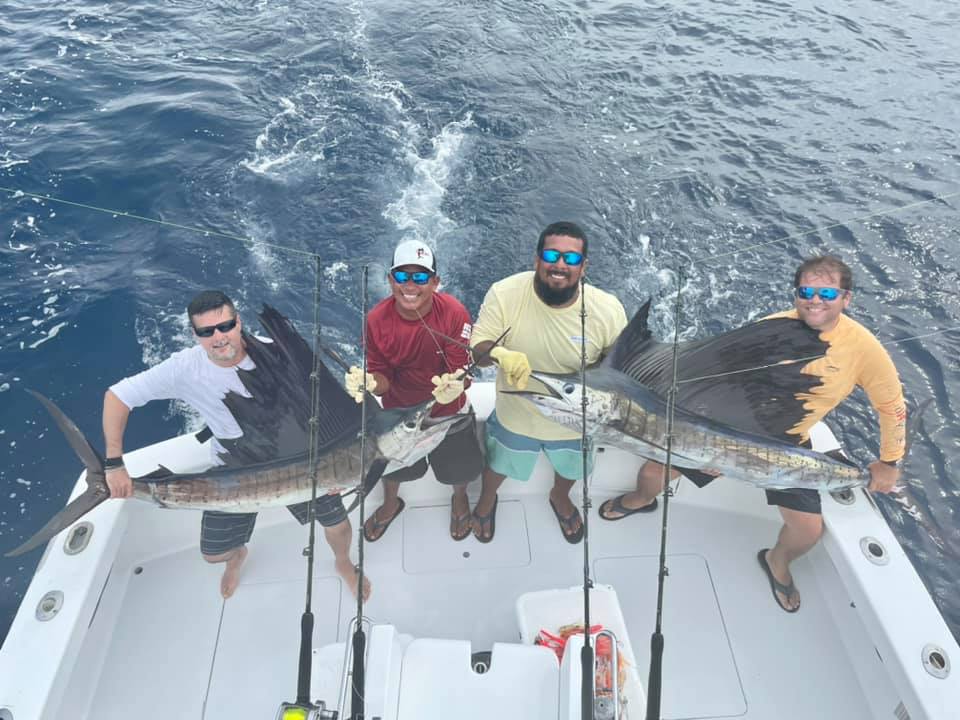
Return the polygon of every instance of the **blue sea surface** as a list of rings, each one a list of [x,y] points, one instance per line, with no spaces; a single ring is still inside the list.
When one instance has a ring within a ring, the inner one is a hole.
[[[316,279],[308,252],[319,254],[324,340],[355,358],[361,320],[360,268],[371,264],[371,301],[386,295],[385,264],[398,241],[420,237],[436,247],[443,281],[475,314],[490,283],[532,265],[536,235],[550,220],[575,219],[592,234],[590,280],[620,297],[630,313],[652,297],[655,334],[669,339],[678,267],[684,267],[682,338],[719,333],[789,305],[792,271],[802,257],[825,250],[841,254],[854,268],[856,289],[850,313],[886,342],[924,335],[889,347],[911,398],[933,400],[911,453],[904,497],[876,499],[955,633],[960,635],[960,493],[958,487],[960,332],[932,333],[960,326],[960,146],[960,8],[949,0],[685,2],[399,0],[115,3],[0,0],[0,520],[0,552],[20,544],[63,505],[81,465],[27,387],[52,397],[99,448],[101,395],[110,384],[191,343],[183,307],[200,288],[223,287],[250,320],[263,301],[275,305],[309,332]],[[859,391],[832,415],[832,425],[857,462],[875,458],[878,432],[869,404]],[[198,423],[185,407],[156,403],[133,414],[125,446],[133,448],[174,435]],[[4,636],[43,550],[0,560],[0,637]]]

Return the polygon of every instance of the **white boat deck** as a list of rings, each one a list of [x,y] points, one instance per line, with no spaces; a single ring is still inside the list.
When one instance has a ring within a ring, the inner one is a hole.
[[[295,696],[300,614],[303,610],[306,568],[301,553],[307,534],[283,509],[262,513],[236,596],[224,602],[217,591],[222,567],[204,564],[196,546],[200,514],[130,503],[127,533],[80,658],[105,650],[102,667],[78,668],[67,696],[87,709],[85,716],[104,720],[126,718],[134,706],[140,718],[271,718],[280,701]],[[776,513],[765,506],[760,491],[749,491],[752,506],[741,513],[719,512],[706,501],[691,505],[686,496],[711,494],[684,484],[671,505],[666,603],[663,716],[667,718],[764,718],[786,716],[853,719],[874,717],[832,616],[814,563],[833,570],[823,549],[796,564],[796,581],[803,594],[803,611],[791,616],[777,608],[754,555],[773,540],[779,526]],[[472,537],[458,543],[448,537],[449,502],[412,499],[381,541],[366,545],[365,565],[374,590],[363,612],[374,624],[387,623],[412,636],[469,640],[474,651],[489,650],[495,642],[519,641],[514,601],[524,592],[577,585],[582,580],[583,546],[565,543],[544,494],[516,492],[527,488],[509,480],[501,492],[494,542],[484,546]],[[610,523],[591,516],[590,543],[594,580],[616,588],[644,685],[649,661],[648,645],[655,618],[660,517],[658,513]],[[319,536],[313,604],[316,648],[346,640],[356,604],[332,568],[332,553]],[[445,495],[447,491],[430,477],[420,483],[419,494]],[[327,669],[327,679],[315,678],[314,687],[338,687],[339,676]],[[856,662],[878,664],[877,655],[868,654]],[[612,493],[595,493],[595,506]]]
[[[956,673],[939,680],[922,669],[921,649],[933,642],[956,660],[956,644],[882,518],[861,490],[850,507],[824,496],[827,537],[814,551],[794,564],[794,576],[803,598],[801,611],[791,616],[777,607],[755,555],[772,544],[781,523],[759,489],[722,479],[699,491],[684,480],[671,502],[664,621],[663,718],[685,718],[954,718],[960,691]],[[222,565],[207,565],[199,555],[199,512],[162,510],[139,502],[106,503],[89,516],[95,527],[89,548],[78,556],[64,556],[62,535],[51,544],[0,657],[0,720],[69,716],[101,720],[171,718],[239,719],[273,717],[281,701],[294,699],[306,570],[302,552],[308,533],[282,507],[261,513],[236,595],[224,602],[218,593]],[[388,624],[405,636],[469,641],[473,652],[490,650],[494,643],[520,643],[516,601],[525,592],[574,587],[582,582],[583,546],[566,544],[546,497],[552,478],[544,458],[529,484],[508,480],[501,489],[494,542],[484,546],[472,537],[458,543],[449,538],[449,490],[429,476],[401,489],[407,505],[381,541],[365,544],[365,568],[374,590],[363,612],[373,625]],[[607,523],[595,513],[603,499],[632,487],[638,460],[611,449],[599,457],[592,492],[589,539],[593,580],[616,589],[642,685],[647,681],[650,637],[655,620],[660,512]],[[344,649],[357,605],[333,570],[332,553],[318,532],[314,594],[314,698],[337,704]],[[172,440],[127,456],[133,472],[148,471],[157,460],[199,448],[190,437]],[[38,622],[32,615],[39,597],[50,588],[66,588],[63,609],[51,622]],[[443,717],[490,718],[489,705],[468,694]],[[878,538],[887,549],[885,565],[868,562],[858,541],[867,536]],[[443,675],[415,678],[419,691],[446,680]],[[421,719],[401,702],[396,717]],[[631,706],[629,718],[643,718],[644,708]],[[368,514],[380,503],[376,495],[368,503]],[[499,711],[495,717],[530,717]],[[37,686],[26,690],[24,676]]]

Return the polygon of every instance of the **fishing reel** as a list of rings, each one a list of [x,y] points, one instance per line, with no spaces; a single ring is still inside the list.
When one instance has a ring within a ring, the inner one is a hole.
[[[317,701],[317,704],[282,703],[277,713],[276,720],[337,720],[338,716],[337,710],[327,710],[325,701]]]

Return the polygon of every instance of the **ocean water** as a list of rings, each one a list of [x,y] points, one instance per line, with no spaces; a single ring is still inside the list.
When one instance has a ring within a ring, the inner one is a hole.
[[[960,325],[960,217],[960,81],[959,8],[945,0],[643,3],[371,0],[344,2],[200,0],[143,4],[0,1],[0,546],[1,551],[19,544],[63,505],[80,467],[28,387],[51,397],[98,443],[101,395],[108,385],[190,343],[183,305],[202,287],[220,287],[236,298],[246,317],[269,301],[309,330],[316,277],[307,252],[320,254],[323,338],[354,358],[361,319],[360,268],[371,264],[371,302],[385,295],[384,265],[397,241],[416,237],[435,245],[445,286],[475,312],[491,282],[532,265],[536,235],[548,221],[574,218],[591,233],[591,281],[617,294],[630,312],[652,297],[655,332],[670,338],[677,269],[684,267],[682,337],[719,333],[789,304],[793,269],[801,257],[824,250],[840,253],[854,268],[856,288],[851,314],[887,341],[924,335],[890,347],[910,397],[931,400],[906,473],[907,495],[878,502],[954,631],[960,635],[958,485],[960,332],[939,332]],[[859,392],[834,414],[832,426],[858,462],[873,459],[878,438],[869,405]],[[156,441],[197,425],[187,408],[157,403],[135,412],[127,432],[127,448]],[[0,637],[4,636],[42,551],[0,560]]]

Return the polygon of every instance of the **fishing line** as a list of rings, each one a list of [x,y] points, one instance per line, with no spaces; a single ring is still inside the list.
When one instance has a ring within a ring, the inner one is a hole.
[[[123,217],[174,229],[210,236],[237,241],[252,247],[266,247],[314,258],[320,258],[317,253],[278,244],[258,240],[216,230],[205,229],[157,219],[113,209],[57,198],[52,196],[28,192],[3,186],[0,186],[0,190],[24,196],[107,214],[113,217]]]
[[[957,191],[901,206],[889,208],[865,215],[848,219],[828,225],[793,234],[756,244],[738,248],[729,252],[689,259],[689,263],[708,265],[718,260],[732,256],[743,252],[768,246],[773,244],[795,240],[810,235],[841,227],[851,223],[864,222],[874,218],[893,214],[934,202],[943,201],[960,196],[960,191]]]
[[[802,362],[811,361],[823,358],[826,354],[816,355],[784,360],[769,364],[719,373],[678,380],[676,384],[680,385],[739,374],[748,373],[776,367],[790,365]],[[914,340],[926,338],[960,330],[960,326],[953,327],[879,343],[883,346],[887,347]]]
[[[425,321],[418,308],[415,307],[414,309],[421,324],[427,331],[446,367],[448,372],[450,373],[454,372],[444,351],[440,345],[433,330]]]
[[[270,243],[234,234],[161,220],[110,208],[58,198],[47,194],[40,194],[6,186],[0,186],[0,191],[8,192],[15,197],[19,195],[89,210],[117,217],[122,217],[194,233],[237,241],[249,246],[262,246],[311,257],[316,257],[316,253],[275,243]],[[959,191],[908,204],[849,219],[828,225],[744,247],[725,253],[689,259],[691,263],[707,265],[714,261],[743,252],[782,242],[793,240],[857,222],[863,222],[876,217],[891,215],[927,204],[951,199],[960,196]]]
[[[684,271],[682,264],[678,269],[677,296],[674,328],[672,382],[667,401],[666,462],[664,466],[663,512],[662,517],[659,563],[657,605],[655,629],[651,637],[651,657],[648,680],[646,720],[660,720],[664,639],[662,631],[662,618],[665,578],[669,572],[666,563],[666,549],[669,499],[673,492],[670,483],[672,468],[672,448],[675,410],[678,392],[679,336],[682,302],[682,291]]]
[[[586,275],[584,267],[580,279],[580,321],[581,327],[580,350],[581,418],[582,423],[581,446],[582,474],[582,502],[583,510],[581,520],[583,532],[583,580],[584,624],[584,644],[581,650],[581,719],[594,718],[594,687],[596,680],[596,666],[590,634],[590,590],[593,585],[590,575],[588,522],[590,503],[588,489],[588,450],[587,427],[586,364],[586,316],[585,299]]]

